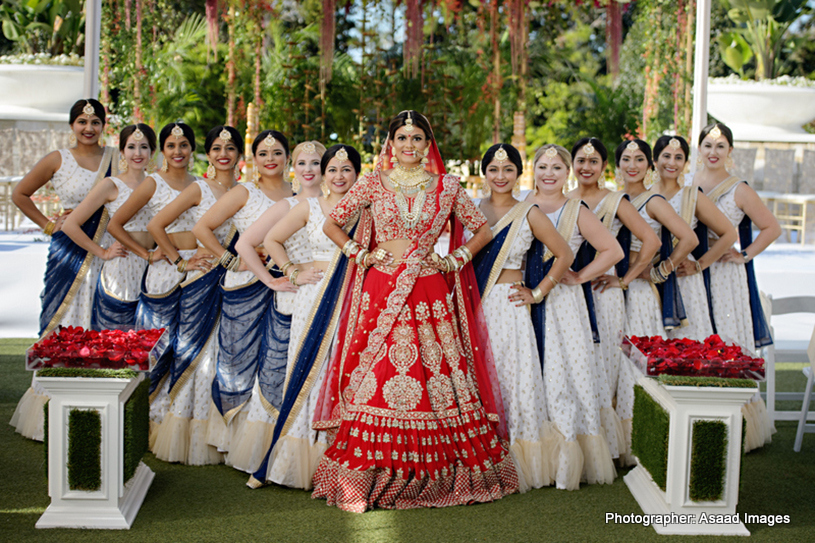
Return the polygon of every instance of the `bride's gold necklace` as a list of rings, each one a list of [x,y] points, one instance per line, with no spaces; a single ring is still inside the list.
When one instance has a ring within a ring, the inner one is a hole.
[[[396,190],[395,200],[401,217],[405,223],[408,229],[412,229],[418,224],[425,201],[426,195],[425,191],[428,183],[433,178],[421,165],[410,169],[404,167],[397,163],[393,169],[389,176]],[[410,205],[405,195],[406,194],[412,195],[418,193],[415,199],[413,211],[410,210]]]

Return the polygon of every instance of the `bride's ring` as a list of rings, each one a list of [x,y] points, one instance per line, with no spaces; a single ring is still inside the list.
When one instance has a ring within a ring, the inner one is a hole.
[[[442,260],[442,258],[439,254],[435,252],[431,254],[430,259],[434,264],[440,264]]]
[[[376,259],[381,261],[385,259],[387,255],[387,252],[382,248],[380,248],[376,250],[374,255]]]

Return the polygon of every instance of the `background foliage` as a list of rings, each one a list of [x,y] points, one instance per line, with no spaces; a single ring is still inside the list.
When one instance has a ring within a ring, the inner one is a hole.
[[[229,122],[242,131],[247,128],[247,104],[258,105],[258,128],[280,128],[294,143],[308,139],[355,144],[367,158],[380,150],[388,117],[405,108],[415,108],[428,114],[446,159],[475,160],[494,140],[511,141],[516,112],[525,120],[525,136],[530,150],[548,141],[568,146],[582,136],[600,137],[610,149],[623,139],[639,135],[651,140],[666,131],[687,134],[689,128],[692,36],[696,0],[634,0],[622,2],[620,73],[609,71],[610,4],[619,0],[450,0],[421,2],[410,0],[103,0],[102,99],[114,116],[109,132],[138,118],[159,127],[182,118],[202,137],[211,126]],[[80,0],[3,0],[2,11],[4,36],[0,40],[0,52],[81,52],[82,36],[75,33],[80,15],[70,8]],[[810,15],[812,2],[807,2],[783,39],[774,73],[809,76],[815,68],[815,26]],[[733,73],[721,58],[729,37],[739,30],[726,9],[733,1],[713,0],[710,76]],[[407,21],[421,29],[415,72],[405,45]],[[323,29],[325,12],[334,15],[333,57],[327,54]],[[37,32],[14,38],[14,29],[35,20]],[[739,67],[746,79],[756,74],[755,57]],[[331,79],[321,78],[322,58],[331,58]],[[520,54],[513,41],[527,45]],[[519,40],[516,28],[527,29]]]

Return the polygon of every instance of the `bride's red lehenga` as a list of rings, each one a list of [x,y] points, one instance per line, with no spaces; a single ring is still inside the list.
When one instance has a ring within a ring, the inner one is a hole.
[[[411,229],[400,216],[394,193],[382,187],[378,169],[362,177],[335,208],[330,216],[342,225],[360,213],[355,239],[365,248],[396,239],[414,240],[397,268],[375,266],[366,273],[358,268],[352,273],[333,361],[325,379],[313,427],[336,433],[314,476],[314,498],[327,498],[327,503],[355,513],[376,507],[402,509],[445,506],[492,501],[519,490],[514,464],[499,434],[497,384],[489,367],[488,341],[480,332],[470,293],[477,292],[471,266],[467,265],[456,279],[452,293],[443,274],[423,264],[452,214],[473,232],[487,221],[462,189],[456,176],[441,175],[435,191],[427,193],[419,222]],[[444,172],[436,146],[432,141],[429,171]],[[379,160],[389,155],[388,144]]]

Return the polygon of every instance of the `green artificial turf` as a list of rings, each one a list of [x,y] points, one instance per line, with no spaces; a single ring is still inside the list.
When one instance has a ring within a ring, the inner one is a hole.
[[[638,514],[642,512],[622,479],[624,469],[612,485],[583,485],[579,491],[570,492],[547,488],[510,496],[493,503],[437,509],[398,511],[377,510],[360,515],[343,512],[321,500],[312,500],[308,492],[272,486],[253,491],[245,486],[247,475],[226,466],[191,467],[164,463],[148,453],[143,460],[157,474],[130,531],[36,530],[34,525],[49,503],[43,468],[43,445],[20,437],[7,423],[17,402],[30,383],[31,373],[24,371],[23,352],[32,340],[0,340],[0,537],[0,541],[37,541],[66,543],[155,542],[376,542],[502,542],[573,541],[657,543],[706,541],[722,543],[723,538],[658,536],[651,526],[605,524],[605,513]],[[811,504],[815,495],[815,438],[807,434],[801,454],[792,452],[795,429],[794,423],[778,423],[779,430],[772,443],[745,456],[741,497],[738,509],[739,513],[791,515],[790,525],[748,525],[755,541],[795,543],[812,542],[815,525]],[[802,391],[805,383],[799,368],[779,372],[779,390]]]

